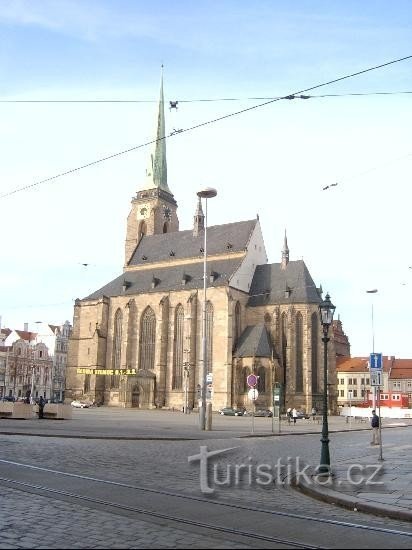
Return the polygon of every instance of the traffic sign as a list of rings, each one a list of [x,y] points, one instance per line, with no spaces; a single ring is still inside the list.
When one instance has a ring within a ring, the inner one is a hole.
[[[209,384],[211,384],[213,381],[213,373],[207,373],[206,379],[206,383]]]
[[[371,353],[370,356],[369,366],[371,371],[375,370],[382,370],[383,366],[382,361],[382,353]]]
[[[250,400],[255,401],[258,397],[259,395],[258,390],[257,390],[253,388],[248,391],[248,396]]]
[[[256,375],[252,374],[251,374],[247,376],[247,384],[248,386],[253,388],[254,387],[257,385],[258,378]]]
[[[370,383],[371,381],[371,386],[375,386],[379,387],[382,386],[382,371],[378,370],[372,370],[371,373],[371,378]]]

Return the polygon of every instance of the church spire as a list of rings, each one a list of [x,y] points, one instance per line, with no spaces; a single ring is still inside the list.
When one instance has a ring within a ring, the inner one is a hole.
[[[167,183],[166,143],[164,106],[163,83],[163,66],[162,64],[161,76],[160,95],[157,118],[155,138],[156,140],[149,158],[149,164],[146,173],[146,181],[144,185],[144,189],[150,189],[157,188],[172,194]]]
[[[287,242],[286,228],[285,230],[284,241],[282,252],[281,268],[284,269],[286,268],[288,263],[289,263],[289,250]]]
[[[205,217],[202,208],[201,199],[202,198],[198,197],[198,202],[197,207],[194,218],[194,222],[193,235],[195,237],[199,236],[200,232],[204,230],[204,223]]]

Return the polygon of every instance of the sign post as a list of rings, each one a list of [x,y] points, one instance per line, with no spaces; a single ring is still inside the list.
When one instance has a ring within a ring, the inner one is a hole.
[[[281,399],[282,387],[280,383],[275,383],[275,385],[273,389],[273,405],[272,428],[272,433],[274,432],[273,423],[275,412],[278,419],[278,433],[282,432],[281,431],[281,424],[280,405]]]
[[[371,382],[371,386],[373,386],[373,409],[375,409],[376,397],[376,393],[378,396],[377,400],[378,404],[379,428],[379,444],[380,448],[379,459],[381,461],[383,460],[382,451],[382,437],[381,424],[382,426],[381,412],[380,395],[383,377],[383,366],[382,353],[370,353],[370,362],[369,362]]]
[[[253,404],[252,411],[252,433],[254,433],[254,427],[255,407],[255,401],[257,400],[259,393],[257,392],[259,391],[254,388],[251,388],[248,392],[248,396],[251,401],[252,399]]]

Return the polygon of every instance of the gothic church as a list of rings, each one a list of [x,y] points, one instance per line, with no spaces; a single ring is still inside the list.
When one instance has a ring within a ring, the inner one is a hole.
[[[176,201],[168,185],[167,175],[163,81],[158,109],[156,142],[150,157],[144,185],[133,197],[127,223],[123,274],[75,304],[73,330],[69,346],[66,388],[66,403],[76,399],[89,400],[110,406],[148,408],[182,408],[185,404],[194,409],[198,406],[202,352],[203,251],[205,218],[200,198],[197,205],[192,229],[180,231]],[[206,322],[207,370],[210,384],[208,394],[214,410],[227,406],[251,408],[246,380],[249,373],[258,375],[258,408],[267,408],[273,405],[273,387],[282,387],[280,404],[282,409],[290,406],[310,411],[313,405],[321,409],[323,385],[323,349],[318,307],[322,299],[321,289],[316,287],[303,260],[291,261],[285,232],[280,263],[268,264],[259,218],[207,227],[207,289]],[[335,384],[335,366],[334,339],[331,333],[329,360],[329,383]],[[112,376],[88,373],[86,369],[113,370]],[[129,369],[129,374],[115,374],[120,369]]]

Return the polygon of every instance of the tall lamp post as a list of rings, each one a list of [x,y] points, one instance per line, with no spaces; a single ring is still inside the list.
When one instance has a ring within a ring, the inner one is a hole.
[[[328,426],[328,368],[327,345],[330,339],[328,335],[329,328],[332,323],[335,307],[331,302],[329,294],[327,293],[324,301],[319,306],[322,328],[323,326],[323,336],[322,341],[324,344],[324,376],[323,399],[323,419],[321,444],[321,454],[320,465],[317,471],[321,474],[330,475],[330,456],[329,449]]]
[[[206,430],[206,403],[207,381],[207,353],[206,314],[207,292],[207,205],[208,199],[215,197],[217,193],[216,189],[207,187],[197,192],[198,197],[205,199],[205,213],[204,236],[204,258],[203,281],[203,296],[202,319],[203,323],[202,338],[202,359],[200,372],[201,402],[199,418],[200,428],[202,431]]]
[[[375,351],[375,341],[374,320],[374,307],[373,302],[372,300],[371,307],[371,315],[372,337],[372,353],[376,352]],[[374,386],[373,389],[372,395],[372,399],[373,409],[375,409],[376,397],[376,386]],[[370,290],[366,290],[367,295],[368,294],[375,294],[379,291],[377,289],[374,289]]]

